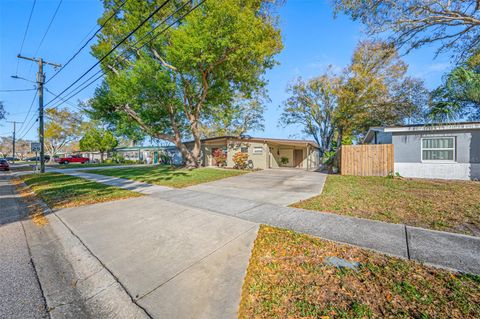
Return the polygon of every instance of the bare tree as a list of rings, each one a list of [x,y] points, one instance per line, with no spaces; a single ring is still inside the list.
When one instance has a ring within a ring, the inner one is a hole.
[[[370,35],[388,34],[398,48],[405,48],[407,53],[413,49],[434,42],[440,44],[437,54],[451,49],[455,50],[459,59],[463,59],[470,52],[480,45],[480,0],[345,0],[333,0],[336,13],[342,12],[350,16],[355,20],[359,20],[367,26],[367,30]]]
[[[284,126],[293,125],[300,125],[304,133],[312,137],[320,147],[321,155],[326,152],[331,150],[336,127],[334,123],[334,115],[336,111],[338,102],[337,95],[341,79],[332,73],[328,72],[316,78],[306,81],[300,78],[293,82],[286,91],[291,95],[283,104],[283,111],[280,120],[280,124]]]

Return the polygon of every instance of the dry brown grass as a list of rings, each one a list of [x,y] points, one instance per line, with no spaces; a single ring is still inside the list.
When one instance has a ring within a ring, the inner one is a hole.
[[[14,184],[18,194],[19,194],[23,203],[25,204],[28,211],[28,216],[32,219],[33,223],[39,226],[43,226],[48,224],[48,220],[44,214],[44,209],[39,203],[34,193],[27,187],[17,177],[11,180],[12,184]]]
[[[480,182],[411,179],[399,178],[367,177],[330,175],[327,179],[322,195],[291,205],[298,208],[328,212],[364,218],[404,224],[432,229],[480,236]]]
[[[480,318],[480,276],[462,275],[422,265],[418,263],[391,257],[351,246],[338,244],[313,237],[271,227],[262,226],[256,239],[243,289],[239,314],[239,318],[408,318]],[[362,263],[358,271],[335,268],[324,264],[323,259],[328,256],[333,256]]]

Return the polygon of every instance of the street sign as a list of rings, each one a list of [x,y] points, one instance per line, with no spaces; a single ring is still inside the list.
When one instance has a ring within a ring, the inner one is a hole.
[[[39,142],[31,142],[31,152],[39,152],[41,147]]]

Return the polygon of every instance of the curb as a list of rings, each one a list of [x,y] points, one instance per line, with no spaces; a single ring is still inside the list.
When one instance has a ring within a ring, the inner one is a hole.
[[[142,307],[137,304],[117,279],[46,204],[32,191],[30,187],[21,181],[19,185],[28,190],[33,197],[32,203],[41,207],[48,224],[40,226],[36,225],[30,218],[22,221],[31,253],[31,258],[34,265],[47,306],[51,318],[135,318],[142,319],[151,317]]]

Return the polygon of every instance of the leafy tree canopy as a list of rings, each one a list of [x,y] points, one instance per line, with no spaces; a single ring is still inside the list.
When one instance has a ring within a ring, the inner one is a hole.
[[[400,58],[394,46],[381,41],[364,41],[359,43],[353,55],[351,63],[341,74],[335,74],[330,71],[316,78],[306,81],[299,79],[290,86],[288,90],[290,97],[284,102],[281,123],[285,125],[302,125],[304,133],[313,137],[321,147],[322,153],[332,150],[333,146],[340,146],[343,142],[353,139],[361,139],[371,126],[378,126],[400,124],[407,120],[413,121],[423,119],[424,115],[424,107],[427,102],[428,93],[423,84],[420,80],[406,76],[407,66]]]
[[[112,133],[106,130],[102,129],[94,128],[90,128],[80,140],[79,145],[81,151],[97,151],[101,153],[101,160],[103,161],[104,156],[105,152],[111,151],[118,145],[118,141]]]
[[[438,88],[432,92],[431,101],[431,108],[430,115],[433,120],[438,121],[446,121],[455,120],[460,118],[464,118],[472,120],[480,120],[480,48],[476,53],[471,56],[466,62],[454,69],[448,74],[444,78],[443,84]]]
[[[90,103],[93,118],[102,119],[120,131],[144,134],[174,143],[180,150],[189,166],[198,165],[202,132],[210,124],[227,119],[236,120],[244,114],[252,114],[239,108],[238,96],[247,99],[255,99],[262,93],[266,83],[263,77],[264,72],[276,64],[274,57],[283,47],[273,8],[274,0],[219,0],[207,1],[165,32],[159,33],[164,27],[159,27],[154,38],[146,34],[163,22],[165,18],[182,5],[182,1],[171,1],[129,40],[118,49],[124,56],[120,59],[109,58],[102,61],[102,67],[107,74],[105,81],[97,90],[94,98]],[[164,1],[153,1],[127,2],[112,23],[107,24],[99,36],[99,42],[91,49],[96,57],[101,57],[117,43],[119,38],[123,36]],[[105,11],[100,24],[109,16],[119,3],[112,1],[104,1]],[[188,150],[183,143],[185,138],[194,138],[194,147]],[[177,13],[175,18],[181,17],[190,6]],[[130,46],[139,40],[140,44],[133,50]]]
[[[408,119],[412,121],[423,120],[424,116],[424,109],[427,104],[428,92],[424,86],[423,81],[406,75],[408,66],[400,57],[394,46],[382,41],[364,41],[359,43],[353,55],[350,66],[344,72],[342,85],[339,91],[339,107],[335,118],[340,134],[339,138],[343,138],[343,135],[363,136],[371,126],[381,126],[399,124]]]
[[[85,124],[80,113],[71,111],[66,108],[47,108],[45,111],[45,118],[46,120],[44,133],[45,141],[45,148],[50,157],[53,162],[55,154],[65,149],[68,144],[78,139],[83,131],[84,126]]]

